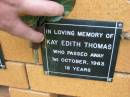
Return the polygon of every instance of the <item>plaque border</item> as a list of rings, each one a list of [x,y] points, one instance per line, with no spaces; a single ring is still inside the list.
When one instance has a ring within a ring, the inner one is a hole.
[[[45,70],[45,74],[49,75],[51,73],[56,74],[67,75],[71,76],[84,77],[90,77],[87,79],[92,78],[104,79],[106,81],[111,82],[113,78],[111,77],[110,76],[112,64],[113,58],[112,60],[115,46],[116,37],[118,28],[119,29],[122,29],[123,25],[121,22],[112,22],[115,23],[115,27],[105,26],[101,26],[87,25],[83,24],[85,25],[76,24],[72,24],[68,23],[70,24],[62,23],[45,23],[45,25],[51,25],[49,24],[54,25],[61,25],[65,26],[63,25],[68,26],[79,26],[88,27],[93,28],[91,27],[98,28],[106,28],[115,29],[113,43],[112,42],[113,46],[111,51],[111,55],[110,59],[108,72],[106,77],[102,76],[98,76],[84,75],[77,74],[67,73],[60,72],[50,71],[49,68],[48,54],[48,50],[47,47],[44,47],[44,49],[46,52],[45,56],[46,55],[45,59],[46,59],[47,70]],[[44,31],[44,35],[46,35],[45,32],[45,28]],[[102,22],[104,21],[99,21]],[[108,22],[110,21],[105,21]]]

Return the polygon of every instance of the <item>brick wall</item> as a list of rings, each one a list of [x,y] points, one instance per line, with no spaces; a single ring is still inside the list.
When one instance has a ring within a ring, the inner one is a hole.
[[[7,86],[9,86],[10,93],[11,97],[56,97],[59,95],[67,95],[79,97],[130,97],[130,59],[129,61],[130,55],[130,51],[129,53],[130,47],[130,41],[126,40],[121,40],[118,57],[115,75],[112,83],[108,83],[100,81],[96,81],[79,79],[68,78],[51,76],[45,76],[43,72],[42,62],[41,55],[39,49],[39,54],[40,60],[39,65],[35,65],[33,62],[33,55],[32,50],[29,46],[30,43],[26,40],[15,37],[8,34],[2,31],[0,33],[0,40],[3,50],[6,61],[7,69],[3,70],[0,70],[0,85]],[[122,21],[124,24],[124,31],[129,30],[130,30],[130,17],[129,13],[130,7],[130,3],[126,0],[77,0],[76,5],[74,9],[71,14],[67,17],[65,18],[72,19],[80,19],[103,20],[107,20]]]

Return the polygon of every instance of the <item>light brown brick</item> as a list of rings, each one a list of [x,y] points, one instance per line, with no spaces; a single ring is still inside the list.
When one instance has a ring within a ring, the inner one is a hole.
[[[130,48],[130,45],[127,44],[130,44],[130,41],[126,40],[121,40],[121,42],[118,56],[117,62],[116,71],[123,72],[129,72],[130,74],[130,50],[129,52]]]
[[[60,94],[75,96],[90,97],[130,97],[130,75],[123,74],[117,73],[115,74],[113,82],[111,83],[100,81],[86,80],[82,79],[70,78],[61,77],[51,76],[44,75],[43,71],[42,66],[38,65],[27,65],[27,71],[31,88],[32,89],[38,91],[48,92]]]
[[[76,4],[73,11],[71,13],[67,18],[76,19],[84,19],[82,20],[87,19],[94,20],[111,21],[122,21],[124,24],[124,30],[130,30],[130,22],[129,13],[130,7],[130,3],[128,3],[128,0],[104,0],[106,1],[102,0],[76,0]]]
[[[4,54],[6,60],[10,60],[15,61],[24,62],[33,63],[34,61],[34,60],[33,57],[34,59],[32,48],[30,48],[30,42],[26,40],[22,39],[19,38],[11,35],[5,32],[1,31],[0,32],[0,40]],[[41,59],[40,55],[41,57],[41,52],[39,49],[40,64],[42,63]]]
[[[21,89],[10,88],[9,90],[10,92],[10,96],[13,97],[57,97],[57,95],[56,94],[44,93],[37,92],[29,90],[25,90]]]
[[[130,20],[129,16],[130,4],[128,1],[129,0],[105,0],[107,1],[101,0],[76,0],[76,4],[73,11],[72,12],[67,18],[74,19],[80,19],[87,20],[85,19],[96,20],[113,21],[120,21],[124,23],[124,27],[123,30],[125,31],[130,30]],[[129,61],[130,55],[130,45],[127,44],[130,44],[130,41],[122,40],[121,43],[119,53],[116,69],[116,71],[125,72],[130,72],[130,59]]]
[[[1,70],[0,68],[0,85],[3,85],[13,87],[24,88],[28,88],[28,84],[27,77],[26,73],[25,66],[23,63],[11,62],[6,62],[7,68],[8,69]]]

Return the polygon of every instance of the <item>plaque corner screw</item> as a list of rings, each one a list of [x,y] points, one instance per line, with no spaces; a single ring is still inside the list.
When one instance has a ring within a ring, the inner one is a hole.
[[[112,81],[112,78],[108,78],[107,81],[110,82]]]
[[[118,27],[123,27],[123,24],[122,23],[118,23]]]
[[[1,68],[4,69],[7,67],[5,65],[1,65]]]
[[[49,71],[45,71],[45,74],[48,75],[49,75]]]

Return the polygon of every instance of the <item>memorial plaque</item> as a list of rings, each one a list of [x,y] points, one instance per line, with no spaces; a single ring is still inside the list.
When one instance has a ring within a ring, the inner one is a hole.
[[[45,74],[50,75],[78,78],[91,79],[96,80],[109,81],[111,82],[113,78],[116,62],[118,51],[121,35],[122,29],[123,24],[120,22],[97,21],[83,20],[67,20],[67,19],[59,22],[53,23],[45,23],[45,27],[44,31],[45,39],[42,50],[43,52],[44,68]]]
[[[0,48],[0,69],[4,69],[5,68],[5,64],[3,55],[1,45]]]

